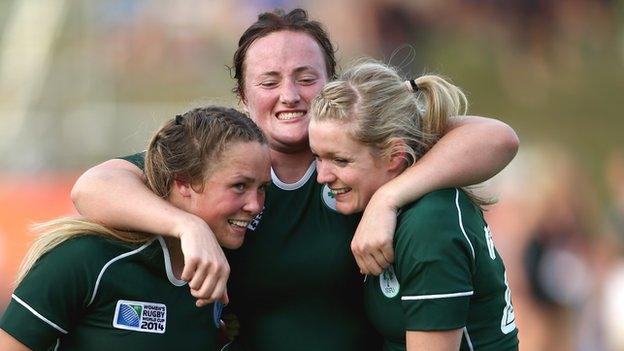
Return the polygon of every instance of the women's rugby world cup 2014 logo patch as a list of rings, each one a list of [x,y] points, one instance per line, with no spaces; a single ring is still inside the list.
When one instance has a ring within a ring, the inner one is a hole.
[[[166,320],[167,314],[165,305],[157,303],[135,301],[119,300],[116,305],[113,321],[114,328],[143,332],[164,334],[166,327]]]
[[[331,191],[329,187],[325,184],[322,188],[321,195],[323,201],[325,205],[334,211],[336,211],[336,201],[335,196]]]
[[[379,280],[380,288],[385,297],[391,298],[395,297],[399,293],[400,285],[396,277],[395,272],[392,265],[379,276]]]

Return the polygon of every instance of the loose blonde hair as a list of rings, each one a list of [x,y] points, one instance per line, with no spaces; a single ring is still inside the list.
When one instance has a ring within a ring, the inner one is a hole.
[[[154,135],[149,142],[145,158],[145,171],[147,187],[160,197],[167,198],[176,179],[188,182],[201,191],[211,169],[217,165],[221,153],[227,145],[236,142],[257,142],[263,145],[267,144],[265,137],[251,119],[235,109],[215,106],[194,109],[167,121]],[[73,218],[67,217],[53,220],[33,226],[33,230],[39,234],[20,265],[15,285],[20,283],[40,257],[65,241],[83,235],[95,235],[115,239],[129,243],[144,243],[154,238],[151,234],[121,231],[106,227],[83,218]]]
[[[418,161],[446,132],[449,118],[466,113],[468,104],[466,97],[462,90],[438,75],[428,74],[406,82],[392,67],[374,60],[366,59],[358,62],[343,72],[338,79],[326,84],[311,104],[311,118],[318,121],[335,120],[347,124],[347,132],[351,137],[372,149],[375,156],[382,157],[399,154],[404,157],[407,168]],[[479,206],[489,203],[472,194],[468,194]]]

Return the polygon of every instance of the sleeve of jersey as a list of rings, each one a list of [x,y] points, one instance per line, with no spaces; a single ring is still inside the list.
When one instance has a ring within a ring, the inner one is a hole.
[[[79,255],[73,250],[63,244],[45,255],[35,264],[31,270],[14,291],[10,303],[0,321],[0,327],[23,344],[33,350],[47,350],[54,346],[57,338],[70,332],[87,301],[89,281],[83,262],[86,258],[85,254]]]
[[[122,159],[132,163],[133,164],[142,170],[144,170],[145,159],[146,151],[145,151],[131,155],[121,157],[117,157],[118,159]]]
[[[458,213],[452,202],[449,206],[419,213],[401,221],[396,237],[397,274],[400,278],[401,301],[405,315],[406,330],[419,331],[451,330],[465,327],[470,298],[473,293],[471,274],[474,262],[470,245],[459,224]]]

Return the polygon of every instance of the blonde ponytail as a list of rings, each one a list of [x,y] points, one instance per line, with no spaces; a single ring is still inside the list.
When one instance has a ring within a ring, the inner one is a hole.
[[[418,89],[417,93],[423,96],[425,100],[421,128],[423,133],[440,137],[446,132],[448,125],[448,119],[451,117],[465,114],[467,110],[467,100],[465,94],[456,86],[450,83],[440,76],[434,75],[424,75],[414,80]]]

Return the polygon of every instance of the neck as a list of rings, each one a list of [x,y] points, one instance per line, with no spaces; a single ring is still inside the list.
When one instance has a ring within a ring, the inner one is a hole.
[[[165,242],[169,251],[172,269],[174,275],[176,279],[181,279],[181,275],[184,267],[184,257],[181,248],[180,240],[176,238],[164,237]]]
[[[309,148],[294,153],[286,153],[271,149],[271,163],[273,170],[281,181],[287,183],[294,183],[300,180],[306,172],[314,159],[314,156]]]

